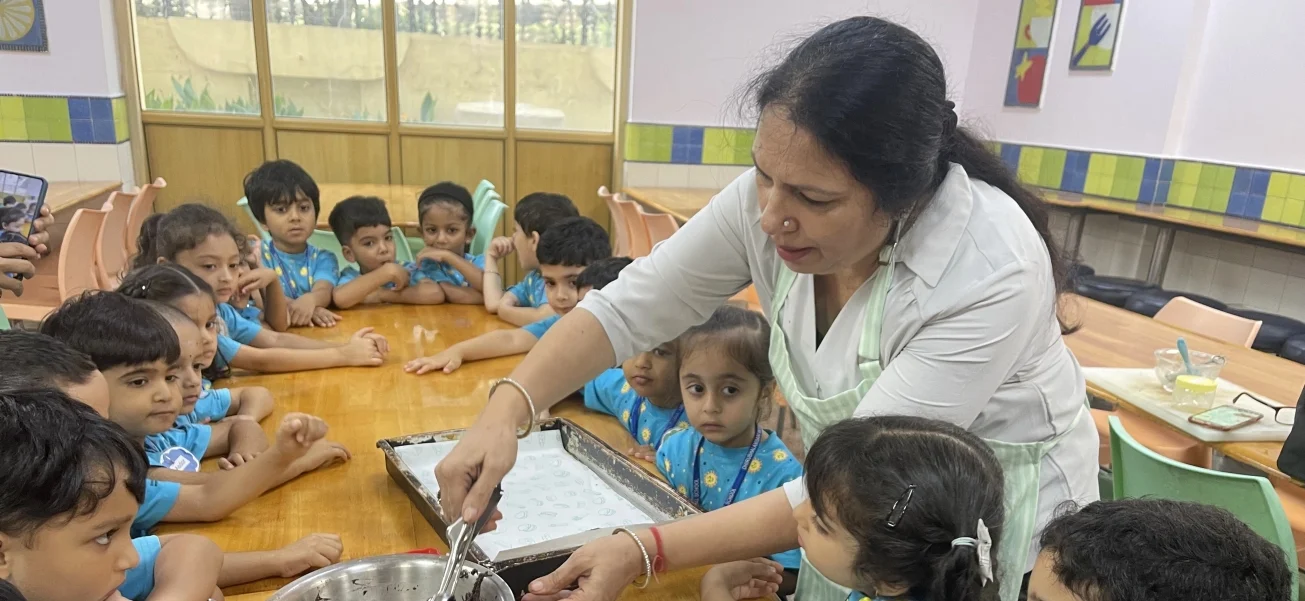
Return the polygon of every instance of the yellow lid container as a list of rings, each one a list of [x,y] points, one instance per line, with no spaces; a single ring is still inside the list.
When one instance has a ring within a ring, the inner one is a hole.
[[[1213,379],[1201,376],[1193,375],[1181,375],[1176,378],[1175,384],[1175,388],[1196,394],[1207,394],[1215,392],[1218,383]]]

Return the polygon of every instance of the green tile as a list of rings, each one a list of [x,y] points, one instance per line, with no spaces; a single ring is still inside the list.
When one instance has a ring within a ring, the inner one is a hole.
[[[1136,201],[1139,195],[1141,185],[1140,174],[1138,179],[1128,179],[1120,177],[1114,180],[1110,195],[1113,198]]]
[[[1115,173],[1116,177],[1121,177],[1130,180],[1137,180],[1140,186],[1140,180],[1142,179],[1145,166],[1145,159],[1141,157],[1132,157],[1122,156],[1118,158]]]
[[[127,119],[127,110],[125,98],[111,98],[112,115],[115,120],[120,119]]]
[[[1288,190],[1286,195],[1287,199],[1305,200],[1305,175],[1296,175],[1294,174],[1290,176]]]
[[[1230,191],[1222,191],[1217,188],[1212,190],[1212,195],[1209,210],[1216,213],[1226,213],[1229,204],[1230,196]]]
[[[1199,180],[1201,171],[1201,164],[1190,161],[1176,161],[1172,181],[1175,183],[1184,183],[1197,184]]]
[[[1210,210],[1212,204],[1213,192],[1211,188],[1204,186],[1197,186],[1192,207],[1203,210]]]
[[[1261,220],[1272,222],[1280,222],[1282,217],[1286,200],[1284,197],[1271,196],[1266,198],[1265,204],[1261,216]]]
[[[1193,206],[1196,194],[1196,185],[1193,183],[1175,183],[1171,185],[1167,203],[1172,205],[1189,208]]]
[[[71,123],[66,117],[63,121],[53,121],[49,123],[50,140],[57,142],[72,142]]]
[[[627,139],[626,150],[628,159],[637,161],[670,163],[672,130],[672,126],[637,124],[629,124],[627,131]]]
[[[28,139],[32,141],[50,141],[50,127],[47,121],[33,121],[29,119],[26,123],[28,134]]]
[[[129,140],[130,134],[128,123],[126,119],[115,119],[114,121],[115,139],[116,142],[120,143]]]
[[[1112,181],[1114,177],[1118,158],[1116,155],[1101,153],[1092,153],[1090,156],[1088,170],[1088,176],[1097,175]]]
[[[0,140],[11,141],[25,141],[29,140],[26,122],[21,120],[11,119],[0,120]]]
[[[1213,188],[1217,178],[1217,166],[1213,165],[1202,165],[1200,168],[1200,174],[1198,182],[1198,186],[1208,188]]]
[[[1058,190],[1062,184],[1063,173],[1067,155],[1067,151],[1062,149],[1049,149],[1044,149],[1039,176],[1037,182],[1039,186]]]
[[[1106,180],[1103,176],[1094,174],[1088,174],[1085,179],[1084,194],[1104,196],[1109,194],[1108,188],[1110,180]]]
[[[0,119],[9,120],[17,120],[21,121],[25,119],[24,104],[22,98],[10,96],[8,97],[0,97]]]
[[[1289,189],[1290,181],[1290,175],[1286,173],[1276,172],[1271,173],[1266,195],[1272,197],[1286,198]]]
[[[735,131],[735,165],[745,165],[750,166],[753,164],[752,155],[752,148],[755,141],[755,131],[750,129],[744,129]]]
[[[1298,225],[1301,221],[1303,216],[1305,216],[1305,200],[1288,198],[1285,202],[1280,222],[1289,225]]]
[[[1017,172],[1018,178],[1025,183],[1036,183],[1041,167],[1041,163],[1044,152],[1042,148],[1034,147],[1025,147],[1022,151],[1020,155]]]
[[[1221,192],[1226,195],[1231,193],[1236,170],[1235,167],[1224,165],[1206,165],[1205,170],[1213,168],[1215,175],[1215,180],[1214,189],[1217,193]]]
[[[717,128],[705,128],[704,132],[702,156],[702,164],[708,164],[729,165],[733,163],[734,159],[735,131],[731,129]]]

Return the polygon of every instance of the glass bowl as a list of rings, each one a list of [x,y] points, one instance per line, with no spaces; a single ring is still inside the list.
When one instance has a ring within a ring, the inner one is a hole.
[[[1176,378],[1186,372],[1181,356],[1177,349],[1161,349],[1154,352],[1156,362],[1154,370],[1156,377],[1166,392],[1173,392]],[[1189,350],[1189,354],[1196,375],[1204,376],[1213,380],[1217,379],[1222,368],[1226,363],[1226,357],[1193,350]]]

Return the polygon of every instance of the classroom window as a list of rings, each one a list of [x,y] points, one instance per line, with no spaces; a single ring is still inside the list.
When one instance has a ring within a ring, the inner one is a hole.
[[[501,1],[470,0],[396,0],[395,4],[400,120],[406,123],[436,124],[503,128],[503,5]]]
[[[142,105],[145,110],[259,115],[259,97],[252,22],[248,0],[135,0],[135,28]]]
[[[617,0],[516,0],[516,38],[517,42],[516,79],[517,95],[516,118],[518,127],[526,129],[552,129],[609,132],[612,128],[616,68]]]
[[[265,0],[267,13],[268,49],[276,116],[371,121],[386,121],[386,94],[382,23],[382,0]]]

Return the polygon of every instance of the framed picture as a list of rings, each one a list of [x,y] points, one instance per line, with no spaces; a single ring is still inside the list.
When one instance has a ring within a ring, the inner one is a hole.
[[[47,52],[48,48],[43,0],[0,0],[0,51]]]
[[[1108,71],[1113,69],[1123,9],[1123,0],[1082,0],[1069,68],[1073,70],[1103,70]]]
[[[1043,96],[1048,56],[1053,32],[1057,0],[1021,0],[1020,9],[1004,105],[1018,107],[1039,107]]]

